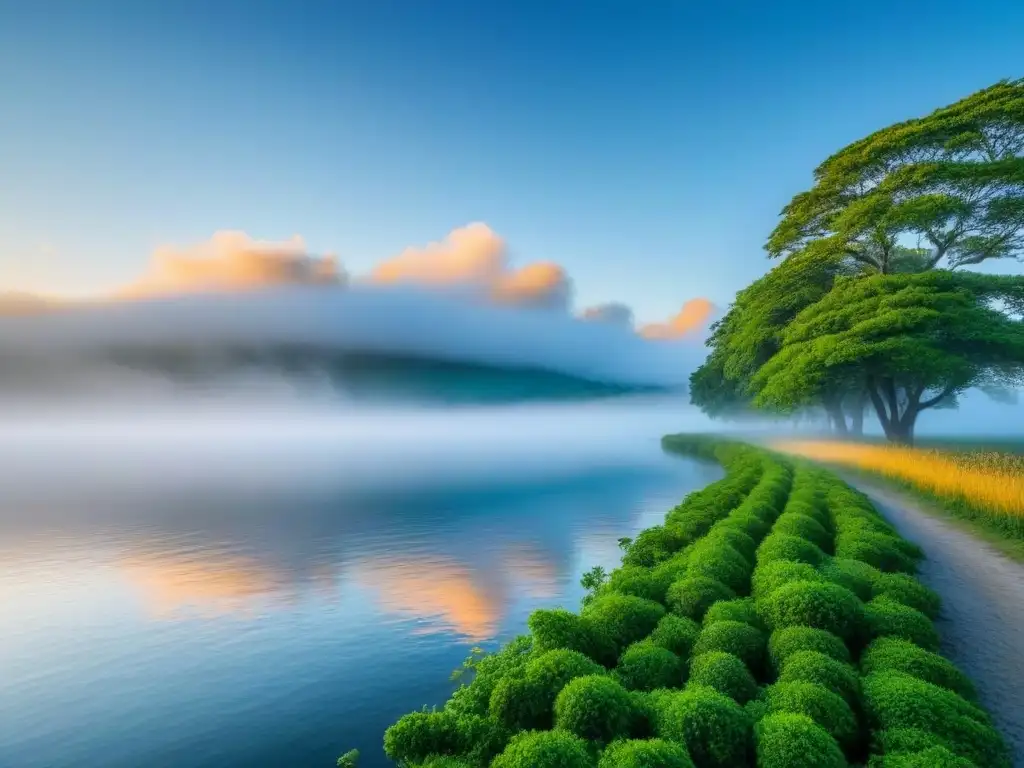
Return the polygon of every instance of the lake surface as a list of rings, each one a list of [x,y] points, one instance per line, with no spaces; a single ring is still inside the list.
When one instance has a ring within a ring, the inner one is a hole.
[[[319,415],[298,426],[292,418],[229,429],[231,437],[217,444],[215,426],[205,436],[192,429],[120,430],[106,419],[61,429],[44,427],[0,434],[0,680],[0,766],[15,768],[182,766],[331,766],[342,751],[359,747],[365,767],[389,765],[380,748],[383,730],[406,711],[443,702],[454,687],[448,678],[474,645],[490,649],[524,630],[527,614],[541,606],[579,606],[581,573],[597,563],[613,568],[619,558],[616,540],[657,522],[683,495],[721,476],[719,469],[662,455],[652,429],[623,440],[620,427],[596,425],[591,413],[533,412],[531,417],[447,417],[390,429],[390,440],[370,439],[375,430],[349,422],[350,441],[343,447],[324,437],[340,430]],[[521,439],[497,440],[494,435],[518,430]],[[576,442],[555,435],[577,432]]]

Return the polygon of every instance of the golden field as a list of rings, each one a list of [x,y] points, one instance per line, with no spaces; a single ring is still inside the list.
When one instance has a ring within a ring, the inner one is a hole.
[[[959,451],[825,441],[786,440],[774,443],[772,447],[777,450],[823,462],[869,471],[906,483],[959,507],[961,512],[975,512],[967,516],[984,516],[1004,531],[1024,537],[1024,456],[994,451]]]

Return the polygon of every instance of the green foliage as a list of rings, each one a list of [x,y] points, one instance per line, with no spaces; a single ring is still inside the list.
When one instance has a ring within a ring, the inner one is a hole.
[[[694,656],[714,651],[721,651],[732,654],[741,659],[745,665],[757,674],[762,668],[766,645],[766,637],[762,631],[745,623],[734,621],[724,620],[705,625],[693,649]]]
[[[655,645],[668,649],[684,660],[688,658],[700,632],[700,626],[691,619],[673,614],[667,614],[660,621],[649,637],[649,641]]]
[[[872,740],[872,751],[884,754],[903,752],[919,752],[935,746],[947,747],[945,740],[939,735],[913,728],[895,728],[879,731]]]
[[[748,715],[734,700],[708,687],[691,685],[683,692],[660,700],[657,721],[658,737],[685,744],[693,762],[699,768],[731,768],[747,764],[752,745],[752,726]]]
[[[939,637],[930,619],[921,612],[886,597],[878,597],[867,603],[864,608],[870,638],[887,637],[903,638],[929,651],[937,651],[939,646]]]
[[[353,749],[340,756],[337,760],[336,764],[337,768],[357,768],[359,756],[359,750]]]
[[[875,583],[883,574],[875,568],[858,560],[837,557],[831,558],[820,566],[819,571],[823,578],[831,582],[847,588],[863,601],[870,600],[875,594]]]
[[[618,568],[611,573],[604,588],[604,592],[614,592],[643,598],[660,602],[664,601],[667,588],[673,579],[666,580],[665,576],[657,570],[642,566],[634,565],[625,565]]]
[[[809,717],[800,713],[782,712],[767,715],[758,722],[756,730],[757,764],[760,768],[846,768],[847,763],[835,740]]]
[[[800,581],[815,581],[824,580],[815,567],[805,562],[799,562],[788,560],[773,560],[758,565],[754,572],[752,579],[752,593],[756,601],[766,597],[780,587],[791,582]]]
[[[636,714],[635,706],[628,692],[615,680],[606,676],[588,676],[574,679],[563,688],[555,702],[555,724],[558,729],[568,731],[584,739],[607,743],[617,738],[627,735]]]
[[[671,651],[645,640],[628,647],[623,654],[614,672],[616,677],[625,688],[632,690],[650,691],[659,688],[680,687],[684,680],[684,666],[680,657]]]
[[[860,561],[882,571],[891,572],[901,572],[911,574],[916,571],[917,561],[899,548],[897,538],[886,534],[857,530],[848,531],[844,529],[837,534],[835,542],[835,553],[837,557]]]
[[[556,730],[557,731],[528,731],[513,737],[503,752],[494,759],[491,768],[594,768],[595,762],[588,749],[587,742],[568,732]]]
[[[867,768],[979,768],[976,764],[965,758],[959,757],[949,750],[941,746],[936,746],[912,753],[905,752],[873,757],[869,763]]]
[[[618,655],[618,647],[606,628],[584,617],[562,609],[542,609],[532,612],[527,622],[533,636],[537,652],[561,649],[575,650],[607,666],[613,665]]]
[[[735,593],[725,585],[713,579],[705,577],[692,577],[688,576],[673,583],[669,588],[666,595],[666,601],[670,609],[677,614],[699,622],[703,617],[712,604],[720,600],[730,600],[736,597]]]
[[[444,708],[457,714],[470,714],[483,715],[487,714],[491,693],[498,682],[505,677],[520,672],[527,662],[533,647],[533,640],[530,636],[524,635],[516,638],[498,652],[487,655],[481,648],[474,648],[460,669],[456,670],[452,675],[452,679],[461,679],[468,673],[472,673],[471,683],[460,685]]]
[[[776,590],[758,604],[758,608],[770,629],[777,630],[795,626],[805,626],[827,631],[845,640],[857,639],[863,631],[865,622],[863,604],[851,591],[835,584],[820,582],[792,582]]]
[[[773,533],[785,534],[803,539],[815,545],[825,553],[832,549],[832,534],[813,517],[795,512],[785,512],[778,519],[772,529]]]
[[[870,724],[874,730],[905,729],[916,729],[940,735],[954,752],[979,764],[996,768],[1008,768],[1010,764],[1007,749],[1000,735],[990,725],[984,712],[949,690],[898,672],[888,671],[867,675],[862,682],[864,706]]]
[[[790,656],[801,651],[816,651],[838,661],[849,664],[851,660],[849,651],[841,638],[827,631],[806,626],[793,626],[773,632],[769,637],[768,648],[768,655],[772,668],[777,671],[781,670]]]
[[[444,710],[436,712],[416,712],[405,715],[384,732],[384,749],[388,757],[401,764],[421,762],[429,757],[448,755],[465,757],[469,762],[484,765],[503,748],[508,738],[507,732],[497,721],[473,715],[460,715]]]
[[[773,531],[763,541],[757,551],[757,561],[759,566],[775,561],[793,561],[806,563],[812,566],[816,566],[823,561],[826,555],[819,547],[809,541],[799,537]]]
[[[860,665],[863,675],[892,670],[901,672],[955,692],[969,701],[976,700],[976,692],[973,683],[953,664],[938,654],[927,651],[908,640],[895,637],[881,637],[870,644],[861,656]]]
[[[752,598],[740,598],[731,600],[716,602],[710,607],[703,620],[705,626],[721,621],[730,621],[741,622],[759,629],[764,629],[763,623],[757,612],[755,603]]]
[[[581,586],[588,592],[584,599],[584,604],[588,603],[598,592],[607,580],[608,576],[603,566],[597,565],[583,575],[580,580]]]
[[[692,659],[690,671],[690,684],[710,687],[743,705],[757,695],[757,684],[748,668],[741,659],[734,655],[723,651],[711,651],[696,656]]]
[[[757,541],[767,532],[767,528],[755,537],[747,528],[751,520],[755,521],[761,526],[768,526],[761,519],[752,513],[743,512],[736,515],[730,514],[730,516],[719,522],[710,530],[704,540],[708,542],[717,542],[729,546],[741,555],[749,566],[754,560],[757,547]],[[758,526],[757,531],[762,530]]]
[[[859,698],[859,681],[856,671],[852,666],[836,660],[820,652],[807,650],[790,654],[783,663],[778,678],[778,683],[804,682],[817,684],[840,696],[851,706],[856,706]]]
[[[857,721],[849,705],[843,698],[824,687],[811,682],[795,681],[778,683],[767,688],[764,697],[770,712],[788,712],[806,715],[823,728],[848,752],[856,748],[859,735]]]
[[[891,574],[880,574],[876,581],[875,588],[875,596],[887,598],[920,611],[933,620],[937,618],[941,610],[941,600],[937,594],[923,585],[914,578],[904,573],[893,573]]]
[[[604,752],[597,768],[694,768],[694,764],[685,748],[680,744],[660,739],[632,740],[614,742]]]
[[[695,544],[689,553],[687,575],[697,578],[704,577],[721,583],[735,592],[744,593],[749,587],[752,565],[743,555],[723,540],[714,538],[705,538]]]
[[[597,627],[612,640],[617,649],[621,649],[645,637],[651,633],[665,614],[665,607],[654,601],[634,596],[610,593],[599,596],[583,609],[582,616],[588,623]]]

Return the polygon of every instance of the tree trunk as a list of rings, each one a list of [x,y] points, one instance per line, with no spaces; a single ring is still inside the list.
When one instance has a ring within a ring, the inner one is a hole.
[[[862,388],[854,398],[854,404],[851,416],[851,420],[850,431],[853,436],[859,437],[863,436],[864,420],[864,415],[865,409],[868,403],[868,394],[866,389]]]
[[[824,401],[824,407],[831,420],[835,433],[841,436],[848,435],[845,417],[841,405],[841,401],[833,399],[828,399]]]

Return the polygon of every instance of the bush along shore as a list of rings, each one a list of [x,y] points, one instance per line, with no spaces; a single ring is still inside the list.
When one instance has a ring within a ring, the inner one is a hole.
[[[472,661],[472,681],[459,687],[443,708],[404,715],[383,735],[386,754],[399,765],[408,768],[829,768],[854,765],[875,768],[1011,768],[1011,758],[1003,740],[976,702],[971,681],[937,652],[938,638],[932,622],[940,608],[939,598],[913,577],[921,551],[897,535],[866,499],[825,470],[748,445],[695,436],[669,436],[663,442],[665,450],[720,461],[726,477],[692,494],[667,514],[665,522],[624,543],[623,565],[604,578],[590,578],[591,591],[579,612],[557,609],[535,611],[528,620],[529,631],[497,652]]]

